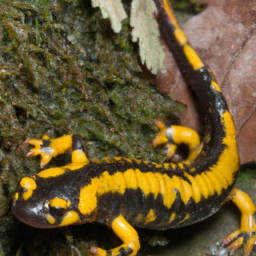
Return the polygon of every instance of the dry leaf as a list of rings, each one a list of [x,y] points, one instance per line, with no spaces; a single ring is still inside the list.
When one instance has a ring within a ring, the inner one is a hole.
[[[164,58],[165,58],[164,54],[163,49],[159,41],[159,37],[160,33],[159,32],[158,25],[153,15],[154,12],[156,12],[156,8],[155,3],[151,0],[133,0],[132,4],[130,25],[134,28],[132,32],[132,38],[133,42],[139,41],[139,51],[142,64],[146,64],[147,68],[155,75],[158,70],[165,74],[166,70],[164,64]]]
[[[164,59],[165,57],[163,49],[159,41],[159,32],[158,25],[153,15],[154,12],[156,12],[156,8],[155,4],[153,0],[133,0],[131,6],[131,12],[130,25],[134,28],[132,32],[132,38],[133,42],[139,41],[139,54],[143,65],[145,64],[148,69],[154,74],[156,74],[158,70],[165,74],[166,70],[164,63]],[[122,25],[121,23],[123,19],[128,18],[123,7],[121,0],[92,0],[92,7],[100,7],[102,14],[103,18],[109,18],[111,22],[111,26],[115,33],[120,32]]]
[[[125,11],[121,0],[92,0],[92,6],[95,7],[99,7],[101,10],[103,18],[109,18],[111,22],[111,26],[114,32],[119,33],[122,27],[122,26],[121,22],[128,17]]]

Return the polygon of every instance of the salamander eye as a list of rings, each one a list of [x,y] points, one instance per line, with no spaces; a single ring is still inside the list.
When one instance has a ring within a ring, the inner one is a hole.
[[[49,213],[54,217],[59,217],[63,216],[66,212],[71,203],[70,201],[67,201],[63,199],[59,198],[55,198],[49,202]]]

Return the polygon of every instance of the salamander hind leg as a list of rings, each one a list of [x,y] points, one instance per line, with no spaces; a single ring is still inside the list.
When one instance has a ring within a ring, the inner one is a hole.
[[[135,256],[140,248],[139,238],[137,233],[135,229],[126,221],[122,215],[119,215],[118,217],[114,219],[111,225],[112,228],[115,234],[125,243],[118,247],[108,251],[102,249],[97,247],[91,247],[90,252],[93,256]]]
[[[237,251],[245,243],[245,254],[246,256],[250,255],[256,240],[255,231],[256,231],[256,227],[254,219],[254,215],[256,210],[256,207],[252,201],[248,194],[234,187],[230,193],[229,199],[233,201],[241,212],[241,224],[240,229],[233,232],[224,239],[221,246],[225,247],[229,246],[229,252],[231,253]]]
[[[187,146],[189,151],[188,155],[186,159],[184,159],[185,163],[189,164],[190,163],[196,158],[201,151],[202,147],[202,145],[200,142],[200,138],[197,132],[189,128],[177,125],[172,125],[168,127],[162,122],[156,119],[155,123],[159,130],[159,132],[155,139],[153,141],[153,147],[157,147],[159,145],[163,144],[167,149],[167,159],[172,162],[175,161],[176,156],[176,152],[178,148],[178,146],[183,145],[183,144]]]
[[[25,140],[24,145],[29,144],[34,146],[26,155],[26,157],[30,157],[38,155],[42,156],[41,157],[40,164],[40,168],[44,168],[51,160],[52,158],[67,151],[72,151],[72,163],[82,163],[86,164],[90,162],[89,161],[86,155],[85,151],[85,147],[83,139],[78,135],[67,135],[54,139],[50,139],[48,135],[45,134],[41,140],[33,138]]]

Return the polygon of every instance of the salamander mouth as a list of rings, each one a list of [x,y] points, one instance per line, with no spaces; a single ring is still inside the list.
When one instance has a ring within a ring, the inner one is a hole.
[[[12,206],[12,211],[16,218],[28,225],[38,228],[47,228],[50,226],[49,225],[42,210],[42,206],[40,206],[40,203],[34,203],[33,200],[29,200],[25,201],[21,198],[17,199],[14,198]]]

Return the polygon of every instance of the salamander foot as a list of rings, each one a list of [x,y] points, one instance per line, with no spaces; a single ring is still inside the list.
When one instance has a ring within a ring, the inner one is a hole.
[[[79,163],[88,164],[89,162],[86,153],[86,149],[85,144],[82,138],[78,135],[65,135],[58,138],[50,139],[48,135],[45,134],[41,140],[34,138],[28,139],[22,144],[24,145],[29,144],[34,146],[26,155],[26,157],[30,157],[34,156],[39,155],[41,156],[40,165],[41,170],[50,162],[52,158],[67,151],[72,151],[72,164]]]
[[[249,196],[249,195],[238,189],[234,187],[229,195],[229,199],[233,201],[237,206],[241,212],[242,216],[241,217],[241,228],[233,232],[229,235],[225,237],[222,243],[222,247],[229,247],[229,253],[232,253],[236,251],[241,248],[244,243],[245,245],[244,249],[245,251],[244,255],[248,256],[251,252],[255,243],[256,239],[255,233],[256,229],[256,225],[254,219],[254,214],[256,210],[256,207]]]
[[[132,249],[128,247],[126,248],[123,247],[123,246],[116,248],[112,250],[107,251],[102,249],[95,246],[94,246],[90,248],[90,254],[92,254],[94,256],[131,256],[136,255],[136,253],[134,254]]]

